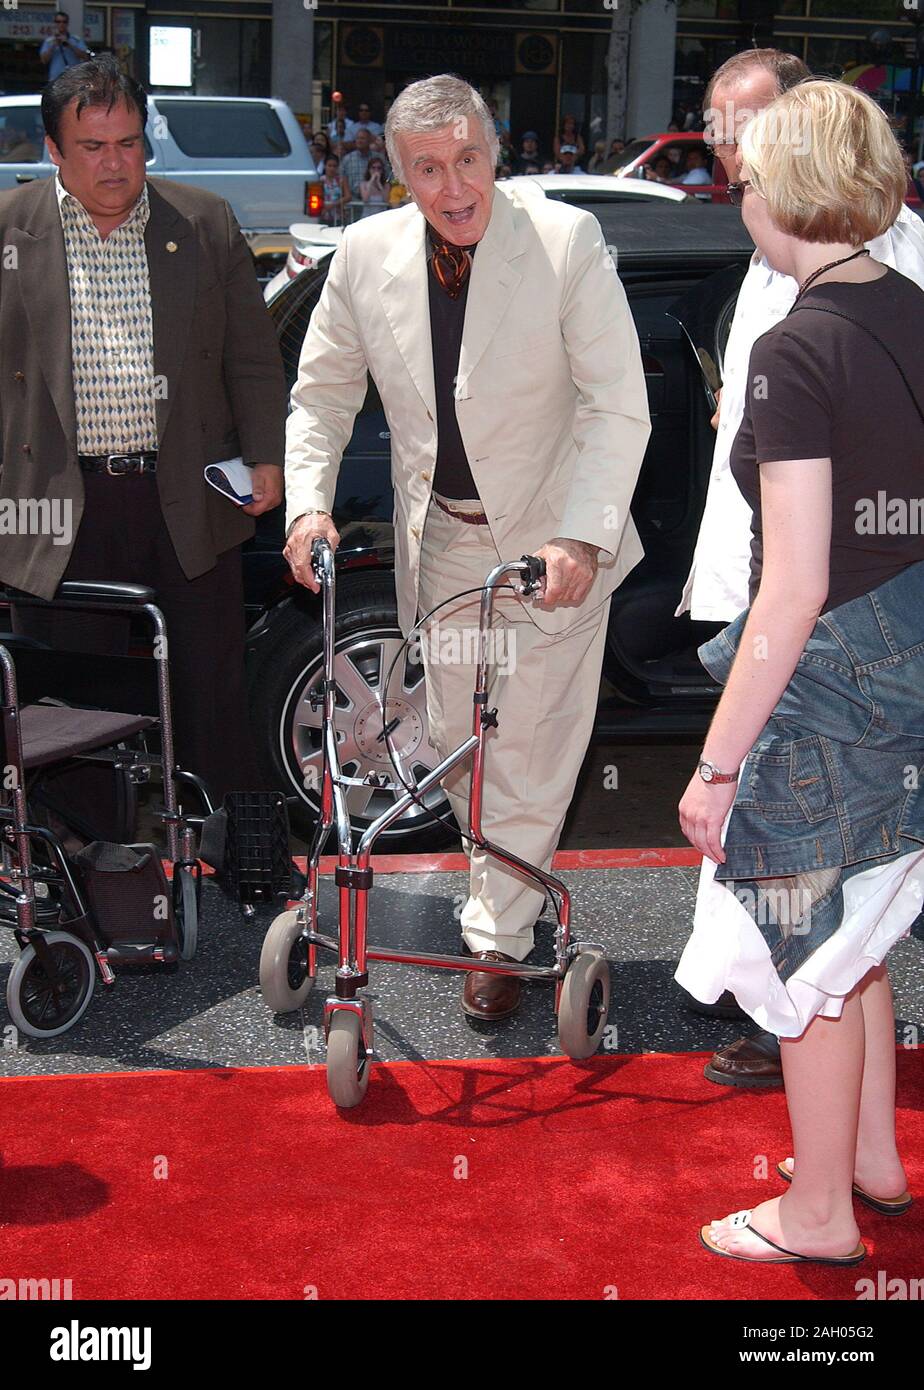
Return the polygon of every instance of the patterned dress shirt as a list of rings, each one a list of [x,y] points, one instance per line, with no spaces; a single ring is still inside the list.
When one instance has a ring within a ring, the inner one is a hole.
[[[72,364],[77,426],[77,451],[81,456],[156,450],[158,446],[155,410],[156,388],[150,282],[144,235],[150,212],[147,184],[127,219],[103,240],[85,207],[63,187],[60,177],[56,177],[56,189],[64,234],[71,301]]]

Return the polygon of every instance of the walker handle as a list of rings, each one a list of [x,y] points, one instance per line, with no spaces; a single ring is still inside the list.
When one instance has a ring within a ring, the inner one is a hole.
[[[317,578],[320,577],[320,571],[324,562],[325,548],[329,550],[329,543],[325,537],[321,536],[317,536],[312,540],[311,551],[311,564]]]
[[[546,575],[546,563],[544,559],[538,556],[530,555],[523,555],[520,562],[526,565],[528,573],[523,579],[522,590],[524,594],[530,594],[537,590],[540,582]]]

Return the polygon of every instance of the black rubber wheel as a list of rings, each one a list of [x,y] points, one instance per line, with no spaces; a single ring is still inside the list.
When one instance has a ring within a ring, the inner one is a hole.
[[[50,932],[45,935],[45,941],[53,959],[55,973],[48,975],[33,946],[28,944],[14,964],[8,978],[6,995],[9,1014],[17,1029],[33,1038],[51,1038],[64,1033],[76,1024],[90,1003],[95,983],[95,963],[89,948],[76,937],[64,932]]]
[[[180,958],[185,961],[195,957],[198,941],[199,899],[197,874],[176,863],[173,874],[173,898],[174,914]]]
[[[269,619],[269,629],[257,647],[250,673],[250,706],[261,764],[271,783],[300,798],[290,809],[293,825],[304,833],[312,828],[318,816],[321,762],[320,709],[312,709],[307,694],[320,687],[322,675],[322,630],[318,605],[301,598],[283,606]],[[379,738],[382,728],[381,703],[390,666],[403,639],[398,625],[394,585],[389,575],[375,573],[338,577],[336,595],[336,677],[338,684],[337,722],[341,767],[345,775],[362,777],[371,771],[394,778],[387,750]],[[430,744],[423,671],[406,653],[395,665],[388,693],[388,720],[399,719],[391,738],[406,771],[419,778],[438,764],[439,756]],[[453,832],[415,805],[377,841],[382,851],[399,852],[407,845],[419,850],[434,849],[453,841]],[[358,786],[346,794],[353,830],[361,832],[396,801],[396,793]],[[451,820],[448,798],[440,786],[425,795],[424,803]]]

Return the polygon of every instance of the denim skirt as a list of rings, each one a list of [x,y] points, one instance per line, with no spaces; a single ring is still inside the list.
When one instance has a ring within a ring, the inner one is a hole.
[[[772,970],[770,986],[784,988],[824,948],[824,959],[838,960],[834,994],[848,991],[918,916],[924,896],[924,565],[921,561],[873,591],[825,613],[815,625],[787,688],[742,766],[735,800],[724,830],[725,864],[703,868],[734,900],[734,910],[721,913],[726,927],[747,917],[759,933]],[[723,685],[727,680],[750,610],[746,611],[698,652],[706,669]],[[846,926],[856,930],[856,972],[850,968],[851,943],[832,940]],[[825,992],[825,977],[810,969],[814,989]],[[747,950],[756,962],[761,948],[753,934]],[[718,952],[730,960],[727,941]],[[871,932],[878,945],[870,951]]]

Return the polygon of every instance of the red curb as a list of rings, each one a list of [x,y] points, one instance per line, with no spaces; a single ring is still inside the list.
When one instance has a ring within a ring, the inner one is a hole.
[[[557,852],[553,860],[553,870],[659,867],[700,867],[702,856],[691,848],[575,850]],[[424,873],[466,871],[468,867],[468,858],[462,853],[438,854],[402,854],[373,856],[370,863],[377,873]],[[338,863],[337,856],[321,856],[320,868],[321,874],[331,874]],[[302,871],[306,871],[306,858],[296,855],[295,862]]]

